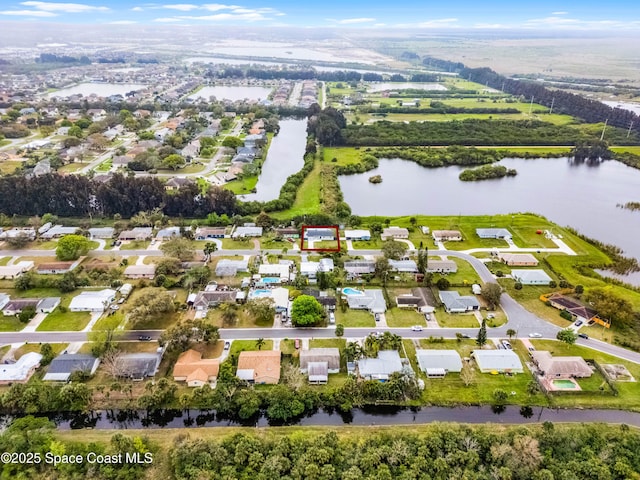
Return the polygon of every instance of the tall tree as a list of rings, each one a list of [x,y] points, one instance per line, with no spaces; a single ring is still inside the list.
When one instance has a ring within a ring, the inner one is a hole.
[[[486,321],[484,318],[483,320],[476,339],[476,344],[481,347],[483,347],[487,342],[487,332]]]

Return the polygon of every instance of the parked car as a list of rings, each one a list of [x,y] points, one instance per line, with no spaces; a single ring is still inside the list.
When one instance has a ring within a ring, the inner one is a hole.
[[[335,314],[332,312],[330,312],[329,315],[329,323],[331,324],[335,324]]]
[[[149,341],[151,340],[151,336],[145,335],[140,335],[138,338],[139,341]]]
[[[487,318],[489,319],[493,319],[495,318],[495,314],[491,313],[489,313],[488,315],[487,313]]]
[[[504,340],[502,342],[503,347],[504,345],[505,349],[507,349],[511,350],[512,348],[511,344],[508,341]]]
[[[110,308],[112,310],[118,310],[120,307],[117,305],[111,305]]]
[[[415,325],[411,327],[411,330],[414,331],[423,331],[423,327],[419,325]]]
[[[295,349],[299,349],[300,347],[300,339],[295,339],[294,343]]]
[[[584,339],[589,339],[589,336],[585,334],[581,333],[577,335],[579,336],[577,337]]]
[[[126,298],[121,298],[116,302],[119,304],[120,304],[124,303],[125,299]]]
[[[469,339],[472,338],[470,335],[466,334],[461,334],[460,337],[465,339]]]
[[[224,345],[224,350],[229,350],[230,348],[231,343],[228,341],[226,341]]]
[[[374,316],[376,322],[379,322],[380,320],[380,314],[376,313]]]
[[[583,321],[582,320],[578,320],[573,324],[578,327],[583,325]]]
[[[542,334],[535,332],[534,333],[530,333],[529,336],[529,337],[534,338],[541,338],[542,336]]]

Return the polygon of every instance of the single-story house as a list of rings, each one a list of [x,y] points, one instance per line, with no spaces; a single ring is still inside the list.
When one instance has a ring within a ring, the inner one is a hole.
[[[72,270],[75,262],[53,262],[49,263],[43,263],[38,265],[37,270],[37,274],[63,274]]]
[[[290,227],[286,227],[284,228],[278,228],[274,229],[276,235],[285,238],[297,239],[300,238],[300,233],[298,229],[296,228]]]
[[[40,364],[42,358],[41,354],[34,352],[30,352],[23,355],[13,364],[0,364],[0,384],[19,383],[26,383]]]
[[[45,381],[60,381],[64,382],[68,381],[71,374],[77,371],[85,372],[90,375],[94,374],[99,366],[100,360],[92,355],[78,354],[62,354],[52,360],[43,379]]]
[[[463,238],[461,232],[456,230],[434,230],[432,233],[432,237],[434,241],[438,242],[451,241],[462,241]]]
[[[65,227],[61,225],[55,225],[40,235],[40,239],[48,239],[59,238],[68,235],[75,234],[79,228],[75,227]]]
[[[393,227],[384,228],[380,238],[384,241],[392,239],[409,239],[409,232],[407,228],[403,228],[392,226]]]
[[[300,264],[300,275],[307,277],[312,280],[315,279],[319,268],[319,262],[308,262],[302,261]]]
[[[541,372],[543,376],[557,378],[583,378],[590,377],[593,373],[592,369],[582,357],[576,356],[554,356],[548,351],[533,351],[531,354],[533,361]]]
[[[331,241],[336,239],[336,230],[331,228],[307,228],[304,232],[304,238],[308,240],[317,241]]]
[[[345,239],[348,240],[363,241],[367,241],[371,239],[371,235],[369,230],[345,230]]]
[[[517,270],[515,269],[511,271],[511,275],[514,280],[523,284],[524,285],[547,285],[553,280],[548,276],[544,270],[539,269],[531,270]]]
[[[365,358],[358,360],[357,364],[359,375],[363,378],[370,380],[377,380],[386,381],[392,373],[402,371],[402,363],[399,354],[396,350],[383,350],[378,352],[378,358]]]
[[[428,260],[426,272],[431,273],[453,273],[457,272],[457,263],[452,260]]]
[[[4,305],[3,312],[4,316],[14,316],[20,314],[22,310],[28,307],[32,307],[37,310],[37,305],[43,300],[40,298],[17,298],[19,299],[10,300]]]
[[[327,292],[323,291],[322,292],[316,289],[304,289],[303,294],[312,296],[326,309],[331,310],[335,310],[337,304],[337,300],[334,296],[329,296]]]
[[[414,308],[423,313],[428,313],[433,312],[435,308],[429,305],[426,300],[422,295],[416,294],[414,288],[414,293],[408,294],[400,295],[396,297],[396,303],[397,307],[402,308]]]
[[[61,297],[44,297],[37,305],[35,310],[39,313],[50,313],[54,310],[59,306],[61,301]]]
[[[306,373],[309,363],[316,362],[323,362],[327,364],[329,373],[338,373],[340,369],[340,352],[338,348],[314,348],[307,350],[301,350],[299,358],[300,362],[300,368],[303,373]]]
[[[280,379],[280,373],[281,351],[265,350],[263,351],[242,351],[238,357],[237,374],[238,378],[252,383],[261,384],[277,384]]]
[[[309,384],[326,384],[328,381],[328,367],[327,362],[309,362],[307,368],[308,378]]]
[[[286,313],[289,308],[289,290],[283,287],[279,287],[266,290],[262,289],[254,289],[249,291],[248,300],[254,300],[264,298],[268,298],[274,301],[276,313]]]
[[[231,238],[261,237],[263,233],[263,228],[255,226],[243,226],[241,227],[237,227],[233,233]]]
[[[334,270],[334,264],[333,259],[329,258],[324,258],[320,259],[319,264],[318,271],[326,273],[331,272]]]
[[[459,373],[462,369],[462,361],[459,354],[456,350],[435,350],[417,349],[416,356],[420,368],[430,378],[444,377],[446,373],[453,372]]]
[[[462,313],[480,309],[480,305],[477,299],[473,296],[462,296],[456,291],[439,291],[439,297],[445,308],[448,313]]]
[[[476,350],[470,355],[476,362],[481,372],[486,373],[496,372],[503,373],[523,373],[523,367],[519,357],[513,350],[501,350]]]
[[[69,311],[76,312],[84,311],[93,312],[103,312],[111,302],[115,301],[116,291],[111,289],[104,289],[100,291],[90,291],[82,292],[71,300],[69,307]]]
[[[120,286],[118,290],[120,294],[123,298],[127,298],[131,293],[133,289],[132,285],[128,283],[124,283],[124,284]]]
[[[279,277],[281,281],[289,281],[290,277],[290,269],[288,265],[284,264],[265,264],[260,264],[258,272],[260,276],[268,276]]]
[[[561,310],[566,310],[578,319],[587,322],[597,317],[597,312],[593,309],[580,303],[580,302],[576,300],[558,293],[555,293],[546,298],[554,308]]]
[[[185,381],[189,387],[200,387],[207,383],[215,383],[219,370],[219,359],[202,359],[202,354],[192,349],[190,349],[181,354],[175,364],[173,372],[173,377],[174,381]]]
[[[4,309],[4,307],[8,304],[10,300],[10,296],[8,294],[0,292],[0,310]]]
[[[534,255],[527,253],[499,253],[498,256],[499,260],[509,266],[537,266],[539,262]]]
[[[512,235],[507,229],[501,228],[477,228],[476,233],[480,238],[487,239],[511,239]]]
[[[416,262],[413,260],[395,260],[391,259],[388,261],[391,269],[393,271],[401,273],[418,273],[418,268]]]
[[[365,274],[371,274],[375,273],[375,261],[371,260],[356,260],[352,261],[344,261],[344,269],[347,274],[349,278],[355,278]]]
[[[11,238],[15,238],[23,236],[27,238],[31,241],[35,240],[36,236],[36,232],[34,228],[13,228],[8,230],[0,231],[0,240],[5,240]]]
[[[386,310],[386,302],[382,290],[376,289],[368,289],[363,291],[363,295],[347,295],[347,301],[350,309],[362,309],[370,311],[372,313],[384,313]]]
[[[216,228],[202,227],[197,227],[195,235],[195,239],[200,241],[204,240],[224,238],[225,234],[225,228],[223,227]]]
[[[130,265],[125,268],[124,273],[125,278],[136,279],[152,279],[155,277],[156,265],[154,264],[145,264],[141,265]]]
[[[223,277],[226,276],[235,276],[239,272],[244,272],[248,271],[248,260],[242,260],[220,259],[216,264],[215,275]]]
[[[152,235],[152,227],[136,227],[131,230],[127,230],[123,231],[119,234],[119,240],[124,241],[142,241],[151,239]]]
[[[177,177],[172,177],[165,183],[164,187],[166,191],[178,190],[181,188],[192,185],[196,182],[189,178]]]
[[[133,380],[142,380],[147,377],[151,377],[156,374],[162,358],[162,354],[158,352],[156,353],[141,353],[125,354],[118,357],[118,366],[119,376],[125,378],[129,378]]]
[[[0,266],[0,279],[14,279],[26,272],[34,268],[34,261],[21,261],[13,265]]]
[[[181,237],[180,227],[175,226],[173,227],[169,227],[159,230],[155,238],[158,240],[169,240],[169,239]]]
[[[237,298],[237,291],[233,290],[217,290],[209,291],[205,290],[197,293],[193,301],[193,307],[199,311],[205,311],[222,303],[235,303]]]
[[[92,228],[88,229],[91,239],[109,239],[113,238],[114,232],[114,227],[102,227],[98,228]]]

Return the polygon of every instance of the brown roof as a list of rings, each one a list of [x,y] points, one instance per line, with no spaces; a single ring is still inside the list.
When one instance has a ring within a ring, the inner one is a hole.
[[[219,359],[202,359],[202,354],[194,350],[190,349],[180,355],[174,367],[173,374],[174,378],[179,377],[186,377],[187,382],[194,380],[200,380],[204,382],[208,381],[210,377],[217,377],[219,370]]]
[[[591,376],[593,372],[589,366],[582,357],[576,356],[552,356],[550,352],[546,351],[531,351],[532,357],[540,369],[544,372],[546,376],[564,376],[587,377]]]
[[[238,370],[254,370],[254,380],[258,382],[263,381],[267,378],[275,380],[273,383],[278,383],[280,376],[280,351],[268,350],[263,351],[242,351],[239,356],[238,361]]]
[[[39,271],[44,270],[63,270],[71,268],[74,262],[52,262],[50,263],[44,263],[40,264],[37,268]]]

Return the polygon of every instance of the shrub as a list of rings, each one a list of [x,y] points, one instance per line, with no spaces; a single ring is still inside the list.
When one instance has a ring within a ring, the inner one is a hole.
[[[523,287],[522,283],[521,282],[517,282],[514,284],[514,288],[517,290],[521,290]]]

